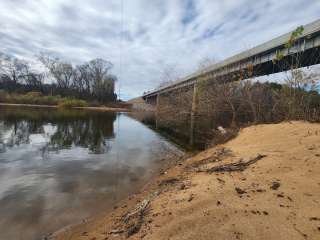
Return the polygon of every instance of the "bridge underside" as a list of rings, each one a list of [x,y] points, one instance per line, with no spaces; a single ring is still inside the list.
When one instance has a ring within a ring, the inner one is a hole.
[[[243,80],[251,78],[263,76],[291,70],[292,67],[296,68],[300,68],[320,64],[320,47],[315,47],[298,53],[285,56],[279,61],[274,62],[273,58],[267,61],[258,64],[256,59],[251,61],[246,60],[246,65],[242,66],[240,64],[236,71],[233,66],[232,69],[227,67],[220,72],[205,73],[207,74],[200,75],[196,78],[191,79],[187,82],[152,94],[143,96],[144,100],[148,103],[153,105],[157,105],[157,96],[160,94],[172,92],[182,88],[193,86],[197,81],[197,79],[203,78],[207,81],[213,81],[217,83],[222,82],[229,82]]]
[[[174,87],[158,93],[143,97],[148,104],[156,106],[157,122],[157,126],[160,128],[167,128],[187,135],[190,140],[190,144],[194,144],[195,139],[195,128],[200,129],[199,126],[195,127],[201,118],[201,125],[204,125],[205,121],[207,126],[211,125],[209,116],[202,116],[200,111],[202,102],[199,98],[197,91],[197,79],[194,79],[186,84]],[[271,60],[258,64],[253,65],[248,64],[240,70],[229,71],[225,74],[206,74],[198,78],[199,80],[202,77],[208,86],[225,82],[232,82],[281,72],[290,70],[294,68],[308,67],[313,65],[320,64],[320,46],[297,54],[292,54],[284,57],[281,61],[275,62]],[[197,137],[197,141],[199,141],[199,137]]]

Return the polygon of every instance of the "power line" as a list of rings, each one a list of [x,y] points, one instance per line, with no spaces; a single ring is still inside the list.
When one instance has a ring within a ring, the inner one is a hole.
[[[121,94],[121,79],[123,76],[123,51],[124,33],[124,0],[121,0],[121,21],[120,32],[120,41],[119,58],[119,66],[120,72],[118,82],[118,100],[120,100]]]

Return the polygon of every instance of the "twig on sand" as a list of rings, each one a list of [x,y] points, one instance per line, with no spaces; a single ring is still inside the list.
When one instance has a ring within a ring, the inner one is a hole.
[[[153,199],[160,194],[156,191],[148,196],[149,197],[145,199],[138,204],[137,204],[135,208],[130,211],[127,212],[121,219],[117,228],[108,233],[111,234],[117,234],[126,233],[126,237],[129,237],[134,234],[139,232],[144,221],[144,218],[148,212],[150,208],[150,204]]]
[[[137,206],[134,210],[126,214],[124,218],[124,222],[128,222],[130,219],[131,218],[137,215],[141,215],[146,209],[148,206],[150,202],[148,199],[143,200],[140,204],[137,205]]]
[[[143,223],[143,219],[146,212],[148,208],[150,201],[150,200],[145,199],[138,205],[136,209],[131,212],[130,212],[124,217],[124,221],[126,224],[127,233],[127,237],[129,237],[134,234],[138,232],[139,232],[140,229]]]
[[[187,168],[192,168],[190,169],[195,170],[194,168],[196,168],[196,171],[200,172],[202,171],[199,167],[206,164],[211,163],[222,161],[223,158],[232,155],[232,151],[229,149],[222,147],[224,148],[219,148],[210,156],[206,158],[202,159],[201,160],[191,164],[192,165],[187,166]]]
[[[254,158],[246,162],[243,162],[241,159],[239,162],[233,163],[217,166],[211,168],[206,170],[206,172],[210,173],[217,172],[226,172],[239,171],[243,171],[249,166],[255,163],[263,158],[267,156],[268,155],[264,155],[258,154],[257,157]]]
[[[180,179],[173,177],[169,178],[168,178],[161,181],[158,185],[161,186],[165,186],[172,185],[180,181],[178,180]]]
[[[304,233],[296,227],[296,224],[293,224],[293,229],[297,231],[304,239],[307,239],[308,237],[308,235]]]

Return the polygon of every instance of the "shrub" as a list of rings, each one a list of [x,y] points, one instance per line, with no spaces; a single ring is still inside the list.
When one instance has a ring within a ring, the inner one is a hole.
[[[34,91],[30,91],[32,92],[29,92],[25,95],[32,97],[41,97],[42,95],[42,93],[40,92]]]
[[[100,103],[96,100],[90,102],[90,107],[100,107],[101,105],[101,103]]]
[[[86,107],[88,106],[87,102],[83,100],[73,99],[65,99],[67,100],[62,100],[58,105],[59,108],[65,108],[82,107]]]
[[[8,97],[8,93],[5,91],[0,89],[0,102],[6,102],[6,101]]]
[[[24,95],[14,94],[15,93],[10,94],[2,90],[0,90],[0,102],[7,103],[22,104],[43,105],[50,105],[52,106],[57,105],[60,107],[65,108],[80,107],[84,107],[88,106],[87,102],[82,100],[63,98],[60,96],[43,96],[41,93],[37,92],[30,92]]]

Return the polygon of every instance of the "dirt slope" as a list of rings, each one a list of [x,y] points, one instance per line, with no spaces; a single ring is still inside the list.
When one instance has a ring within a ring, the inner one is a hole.
[[[66,230],[58,235],[56,239],[88,239],[92,240],[109,239],[236,239],[320,239],[320,124],[313,124],[302,122],[293,122],[277,124],[253,126],[242,130],[237,138],[223,145],[208,150],[175,166],[159,177],[138,194],[122,202],[112,213],[98,217],[87,223]],[[240,165],[250,160],[256,160],[242,171],[224,172],[209,172],[215,167],[231,163],[237,163],[241,160]]]

